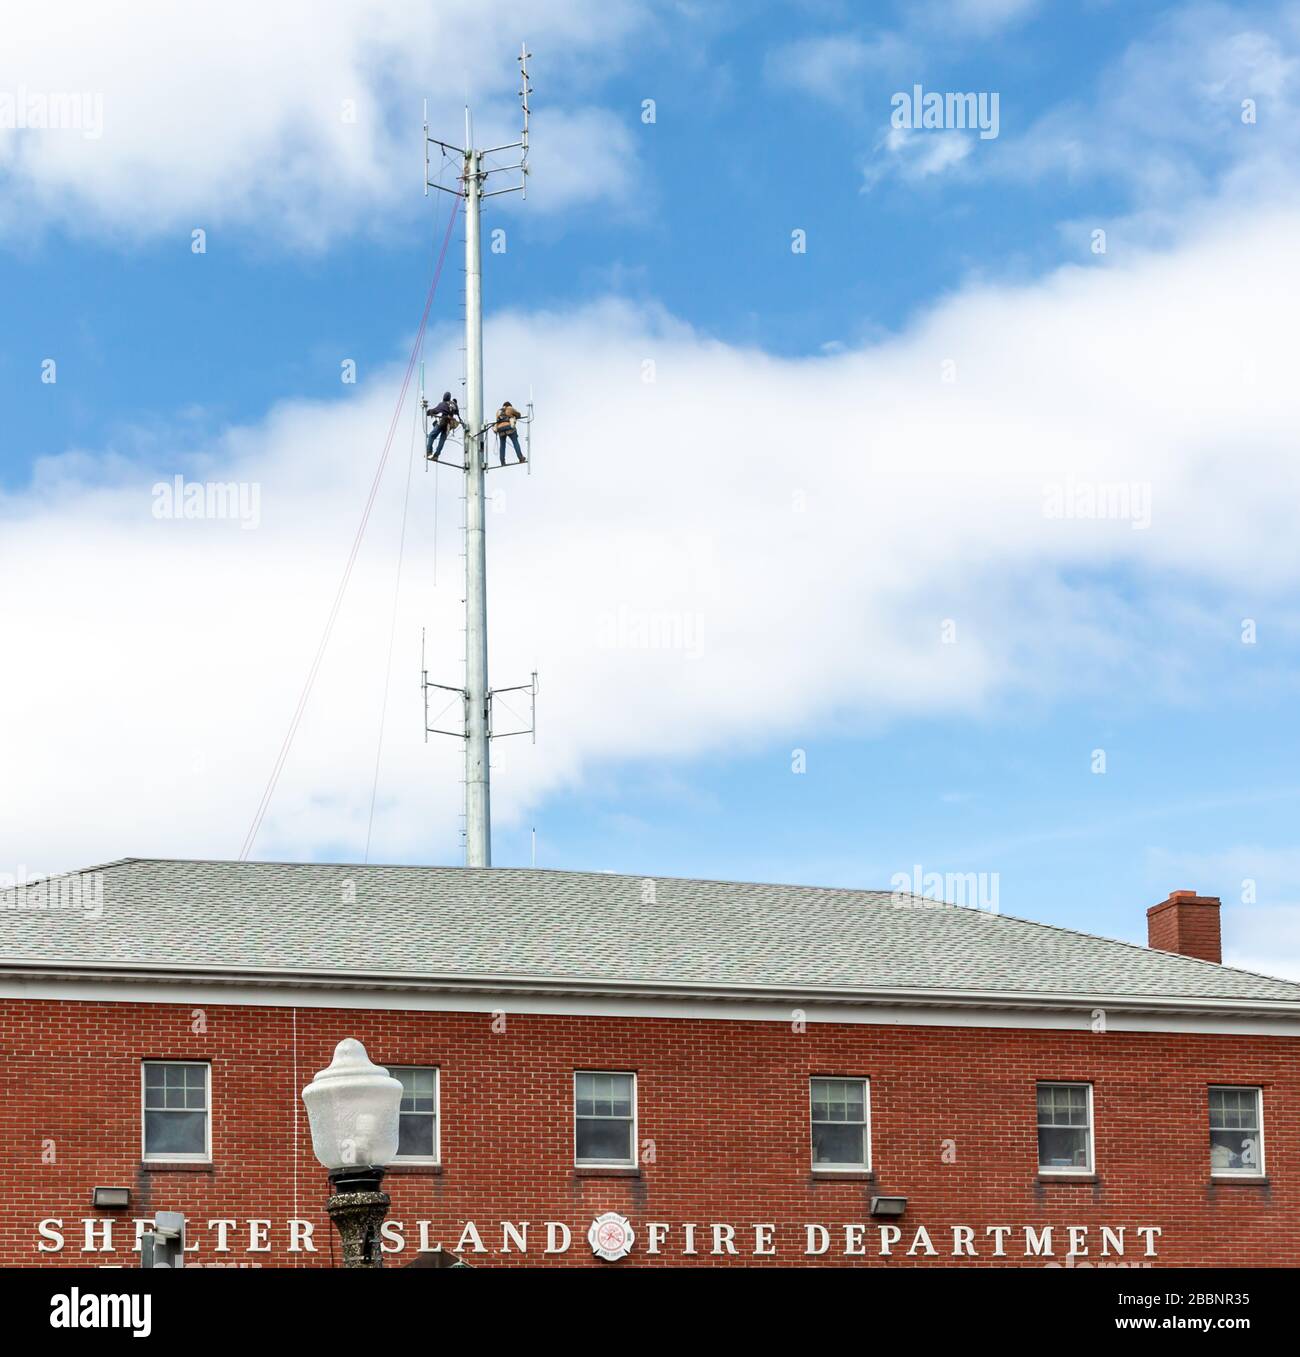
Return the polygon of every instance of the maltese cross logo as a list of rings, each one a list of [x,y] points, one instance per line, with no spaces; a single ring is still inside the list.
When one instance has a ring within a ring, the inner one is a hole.
[[[607,1212],[594,1219],[587,1233],[587,1238],[595,1255],[606,1261],[617,1261],[625,1257],[631,1250],[635,1237],[630,1223],[627,1218],[612,1212]]]

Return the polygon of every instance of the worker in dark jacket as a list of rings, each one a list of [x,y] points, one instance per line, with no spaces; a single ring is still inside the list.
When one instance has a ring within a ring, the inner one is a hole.
[[[519,463],[527,461],[521,450],[516,429],[516,422],[524,416],[507,400],[497,412],[494,429],[499,439],[499,458],[501,466],[505,466],[506,446],[507,438],[512,444]]]
[[[426,442],[426,456],[434,460],[438,460],[450,431],[458,426],[458,402],[452,398],[450,392],[444,392],[442,399],[438,404],[432,407],[426,407],[426,414],[434,420],[428,431]],[[438,443],[435,449],[435,436]]]

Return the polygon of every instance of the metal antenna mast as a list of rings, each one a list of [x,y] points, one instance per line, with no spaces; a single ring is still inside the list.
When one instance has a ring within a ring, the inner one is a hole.
[[[465,846],[467,867],[491,866],[490,739],[504,735],[535,734],[536,673],[531,684],[493,691],[489,686],[486,587],[485,480],[488,463],[483,404],[481,205],[484,199],[517,191],[526,198],[529,143],[529,54],[524,43],[519,56],[523,129],[519,141],[482,150],[474,147],[470,110],[465,111],[465,147],[456,147],[429,136],[425,121],[425,195],[431,187],[463,198],[465,218],[466,408],[462,413],[463,471],[465,475],[466,647],[464,689],[429,682],[426,669],[423,674],[426,733],[453,734],[465,739]],[[532,717],[527,728],[493,730],[493,698],[508,692],[528,692],[532,699]],[[445,730],[429,724],[428,694],[431,688],[461,695],[464,713],[462,731]],[[443,156],[460,156],[464,164],[455,189],[431,180],[429,146],[439,147]],[[519,183],[484,192],[491,175],[518,171]],[[487,158],[512,149],[520,151],[517,163],[506,166],[488,165]]]

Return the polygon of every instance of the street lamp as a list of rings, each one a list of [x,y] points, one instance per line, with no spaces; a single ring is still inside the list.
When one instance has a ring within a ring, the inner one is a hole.
[[[301,1093],[309,1118],[315,1156],[329,1172],[331,1194],[326,1207],[342,1238],[344,1267],[382,1267],[379,1232],[391,1200],[380,1188],[385,1168],[397,1153],[402,1085],[383,1068],[372,1064],[361,1041],[349,1038],[339,1041],[330,1066],[320,1071]]]

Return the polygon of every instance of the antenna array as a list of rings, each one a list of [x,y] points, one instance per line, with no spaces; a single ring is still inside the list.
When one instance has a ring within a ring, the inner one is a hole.
[[[535,671],[529,684],[494,690],[488,684],[486,577],[485,476],[488,469],[505,469],[504,451],[499,468],[489,468],[485,438],[493,426],[484,422],[483,401],[481,203],[488,198],[516,192],[527,198],[531,85],[527,65],[530,55],[524,43],[520,54],[522,129],[519,141],[481,150],[474,147],[470,112],[465,113],[465,147],[454,146],[429,135],[426,102],[424,128],[425,194],[432,188],[462,198],[465,212],[465,409],[461,414],[463,463],[437,461],[437,466],[450,466],[465,476],[466,650],[464,687],[431,683],[422,657],[422,684],[425,700],[425,732],[450,735],[465,740],[465,840],[466,866],[491,866],[490,791],[490,740],[525,733],[535,738],[537,679]],[[460,731],[430,723],[429,690],[451,695],[434,721],[440,721],[459,695],[464,713]],[[431,177],[430,147],[438,147],[443,157],[460,156],[463,167],[454,188]],[[531,710],[526,722],[508,706],[504,694],[528,693]],[[515,728],[495,729],[494,708],[497,704],[519,722]],[[518,150],[517,162],[502,167],[485,164],[487,157]],[[492,175],[518,173],[518,182],[485,191]],[[530,436],[533,407],[530,399],[524,427]]]

